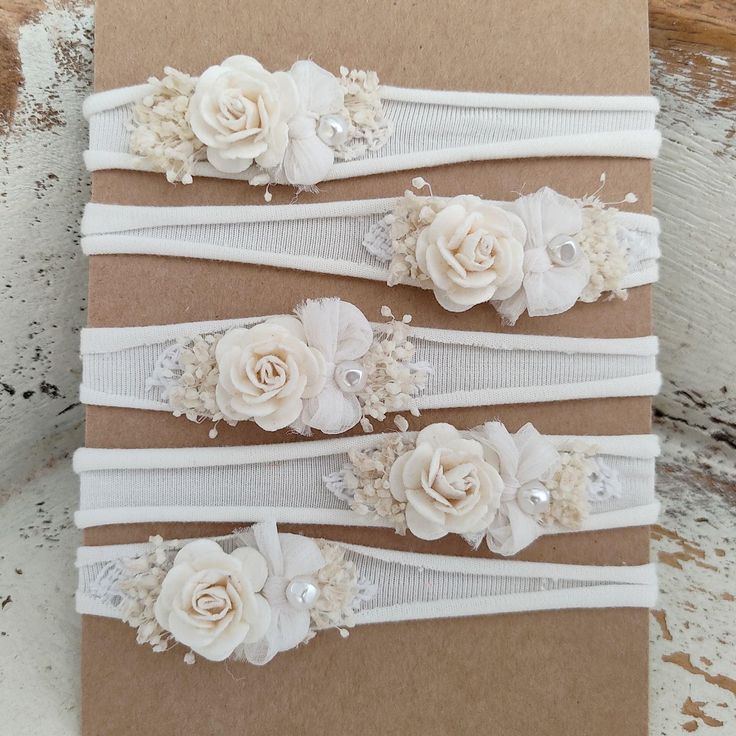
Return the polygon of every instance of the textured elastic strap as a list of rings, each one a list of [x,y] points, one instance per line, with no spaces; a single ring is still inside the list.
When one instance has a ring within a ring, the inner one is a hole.
[[[322,273],[342,275],[386,282],[389,275],[386,259],[377,256],[377,250],[390,252],[390,242],[376,243],[389,237],[383,221],[400,200],[391,198],[328,203],[257,206],[146,207],[88,204],[82,222],[82,244],[84,252],[89,255],[126,253],[184,257],[241,262]],[[658,243],[659,226],[656,218],[645,215],[619,212],[616,216],[620,226],[618,236],[627,253],[628,270],[619,287],[625,289],[656,281],[658,277],[657,260],[660,254]],[[511,202],[494,202],[499,207],[511,207]]]
[[[384,86],[381,95],[386,118],[392,122],[393,133],[381,149],[367,152],[362,159],[335,163],[325,179],[330,180],[477,160],[562,156],[595,156],[656,158],[662,137],[654,128],[658,104],[654,98],[643,96],[564,96],[495,94],[408,89]],[[148,163],[130,153],[130,125],[134,103],[153,91],[149,84],[97,93],[86,100],[84,107],[90,130],[89,148],[85,153],[85,162],[89,170],[110,169],[153,170]],[[222,173],[205,161],[194,166],[195,175],[243,179],[245,174]]]
[[[513,335],[482,332],[467,332],[414,327],[411,339],[416,349],[414,361],[432,368],[424,392],[416,398],[419,410],[440,408],[494,405],[619,396],[650,396],[658,393],[661,378],[655,367],[658,346],[656,337],[605,339]],[[147,385],[165,351],[175,346],[178,340],[201,334],[220,334],[231,328],[253,325],[266,318],[250,318],[213,322],[183,323],[163,326],[83,329],[81,337],[83,374],[79,400],[87,404],[171,411],[160,388]],[[379,325],[373,325],[376,334],[383,328]]]
[[[119,523],[211,521],[256,522],[274,519],[279,523],[329,524],[378,527],[391,525],[375,516],[355,514],[344,500],[331,491],[325,479],[340,473],[350,462],[349,453],[376,447],[396,433],[307,442],[241,447],[142,449],[79,449],[74,456],[74,468],[80,477],[80,507],[74,518],[79,528]],[[593,500],[589,515],[581,530],[647,525],[657,520],[658,506],[654,497],[655,459],[659,451],[657,438],[651,435],[591,437],[547,436],[558,449],[583,444],[596,449],[598,459],[616,476],[619,493]],[[562,527],[550,527],[544,533],[572,531]],[[417,433],[403,433],[402,439],[412,441]]]
[[[505,561],[400,552],[340,543],[347,558],[355,563],[358,576],[373,583],[377,591],[375,596],[363,602],[355,617],[356,624],[558,609],[618,607],[651,607],[656,604],[657,587],[655,565],[603,567]],[[79,579],[76,601],[77,612],[121,619],[127,601],[117,585],[126,572],[122,560],[145,553],[149,544],[79,548],[77,556]],[[217,540],[226,552],[232,549],[232,536]]]

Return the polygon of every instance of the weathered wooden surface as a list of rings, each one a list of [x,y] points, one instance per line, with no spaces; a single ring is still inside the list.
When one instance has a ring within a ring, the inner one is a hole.
[[[652,86],[663,107],[659,122],[665,141],[655,168],[655,210],[662,220],[662,276],[655,293],[655,326],[661,341],[660,361],[666,384],[655,405],[659,412],[673,421],[701,429],[729,449],[736,448],[736,347],[733,324],[736,301],[733,279],[736,268],[736,20],[735,0],[712,2],[657,0],[651,3]]]
[[[0,0],[0,156],[0,205],[5,225],[0,258],[0,410],[4,419],[0,437],[0,733],[36,733],[57,736],[77,733],[79,621],[73,611],[73,552],[80,539],[70,517],[76,502],[76,481],[68,465],[68,453],[81,442],[81,411],[76,399],[78,331],[85,319],[86,265],[79,252],[76,231],[89,185],[80,165],[85,133],[79,105],[91,86],[92,12],[84,0]],[[662,340],[661,367],[667,382],[657,402],[658,426],[666,438],[659,489],[665,512],[653,535],[653,556],[660,561],[661,598],[651,620],[652,662],[651,733],[655,736],[688,733],[736,734],[736,659],[733,623],[736,619],[734,555],[736,424],[736,348],[733,339],[736,196],[736,41],[736,8],[733,2],[658,2],[651,3],[653,92],[661,99],[664,148],[655,168],[655,203],[664,228],[662,280],[655,291],[656,329]]]

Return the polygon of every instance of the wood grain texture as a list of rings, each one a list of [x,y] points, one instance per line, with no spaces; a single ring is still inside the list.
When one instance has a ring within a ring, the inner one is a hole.
[[[718,2],[657,1],[650,5],[652,86],[662,105],[659,122],[664,138],[661,155],[655,164],[655,213],[663,220],[661,279],[655,291],[655,328],[661,340],[660,364],[666,383],[654,407],[664,419],[696,428],[714,439],[731,457],[736,446],[736,346],[733,323],[736,301],[732,275],[736,272],[736,81],[736,2],[725,0]]]

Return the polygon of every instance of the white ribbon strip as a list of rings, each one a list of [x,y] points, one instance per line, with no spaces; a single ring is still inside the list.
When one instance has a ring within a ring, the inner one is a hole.
[[[658,392],[661,379],[656,367],[657,337],[615,339],[573,338],[454,331],[414,327],[411,340],[416,349],[414,363],[430,365],[432,371],[425,390],[415,401],[419,409],[479,406],[618,396],[651,396]],[[126,328],[89,328],[82,331],[81,348],[83,371],[80,400],[87,404],[171,411],[159,387],[147,388],[147,382],[154,372],[160,357],[182,337],[223,332],[232,327],[254,325],[265,318]],[[374,333],[382,328],[374,325]]]
[[[322,180],[330,180],[478,160],[558,156],[594,156],[656,158],[662,138],[654,126],[658,105],[654,98],[639,96],[565,96],[474,93],[382,87],[380,92],[385,116],[393,125],[393,133],[384,146],[356,160],[335,163]],[[86,101],[83,109],[90,126],[89,150],[83,155],[89,170],[114,169],[154,170],[150,163],[128,152],[133,103],[154,92],[154,87],[145,84],[94,94]],[[193,174],[222,178],[245,179],[249,174],[223,173],[206,162],[198,162],[193,169]]]
[[[91,203],[87,205],[82,223],[82,249],[88,255],[127,253],[185,257],[249,263],[387,282],[389,275],[388,264],[366,248],[364,238],[379,228],[384,217],[393,211],[400,199],[392,198],[317,204],[303,204],[264,206],[145,207],[111,205]],[[619,236],[627,252],[628,271],[618,287],[624,289],[655,282],[658,277],[657,259],[660,255],[658,244],[659,225],[656,218],[646,215],[618,212],[616,216],[620,225]],[[514,202],[493,202],[497,206],[510,209]]]
[[[658,596],[655,565],[607,567],[507,561],[410,553],[340,543],[348,559],[355,563],[359,577],[376,585],[376,596],[362,602],[354,620],[358,624],[558,609],[619,607],[653,607]],[[125,574],[121,560],[142,554],[151,548],[148,544],[81,547],[76,555],[80,578],[75,602],[79,613],[120,619],[127,600],[117,585]],[[230,536],[216,539],[227,552]]]
[[[79,528],[110,524],[176,521],[215,521],[254,522],[274,519],[279,522],[378,527],[391,526],[387,521],[353,512],[346,502],[330,491],[324,479],[350,465],[349,451],[373,449],[398,434],[392,433],[320,441],[239,447],[145,449],[80,449],[74,455],[74,470],[80,475],[80,504],[74,520]],[[560,449],[578,445],[595,448],[598,459],[615,472],[619,495],[592,501],[589,515],[580,531],[655,523],[659,507],[654,498],[655,458],[660,453],[657,438],[651,434],[630,436],[596,437],[548,436],[544,438]],[[552,525],[541,530],[544,534],[575,531]],[[402,433],[401,438],[412,442],[417,433]]]

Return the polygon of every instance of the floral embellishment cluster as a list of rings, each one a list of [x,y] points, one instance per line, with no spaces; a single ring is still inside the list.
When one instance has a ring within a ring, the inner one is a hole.
[[[447,424],[430,425],[416,435],[388,435],[374,448],[349,452],[349,463],[340,471],[324,478],[327,488],[358,514],[385,522],[402,534],[408,531],[421,539],[434,540],[451,533],[460,534],[476,547],[484,537],[491,551],[506,555],[514,554],[530,544],[550,525],[556,524],[569,529],[580,529],[593,503],[621,493],[616,473],[593,454],[595,449],[583,446],[559,450],[528,423],[513,435],[499,422],[490,422],[474,430],[462,432]],[[608,491],[604,494],[599,487],[604,475]]]
[[[532,317],[562,313],[579,301],[595,301],[606,291],[615,297],[626,298],[621,283],[628,270],[628,249],[624,238],[620,237],[616,208],[603,204],[595,195],[578,200],[563,196],[546,187],[508,203],[493,203],[468,195],[446,198],[420,196],[409,190],[377,229],[366,235],[365,245],[374,255],[390,261],[388,284],[411,283],[433,291],[438,302],[449,311],[460,312],[482,303],[490,303],[509,324],[514,324],[525,311]],[[419,178],[414,184],[423,187],[428,185]],[[635,201],[634,195],[627,195],[626,201]]]
[[[134,105],[131,125],[130,150],[156,170],[164,172],[170,182],[190,183],[196,162],[206,161],[218,172],[241,175],[253,185],[285,183],[300,187],[312,187],[325,178],[336,159],[351,160],[381,147],[389,138],[392,127],[383,112],[377,75],[373,72],[341,69],[339,78],[310,61],[298,61],[287,71],[270,72],[251,56],[237,55],[210,67],[197,79],[171,68],[166,68],[163,79],[150,78],[148,93]]]
[[[199,335],[182,339],[158,357],[156,366],[147,383],[149,389],[160,387],[174,414],[196,422],[207,420],[233,425],[240,421],[253,421],[268,432],[289,427],[305,435],[316,429],[328,434],[339,434],[360,423],[367,432],[372,430],[370,419],[384,421],[388,413],[407,411],[418,415],[416,398],[426,383],[429,371],[427,366],[414,362],[415,349],[410,340],[410,316],[396,322],[387,308],[382,311],[391,321],[375,329],[355,306],[337,299],[307,300],[290,315],[272,317],[252,326],[231,329],[220,335]],[[216,437],[216,425],[209,435]]]
[[[320,630],[336,627],[345,637],[361,604],[376,595],[374,586],[358,577],[355,564],[345,556],[345,549],[334,543],[277,532],[275,523],[263,523],[220,540],[198,539],[183,545],[177,542],[164,543],[159,536],[151,539],[152,551],[125,561],[122,575],[115,585],[125,601],[123,620],[137,630],[137,643],[149,645],[157,653],[179,644],[186,647],[185,662],[193,663],[195,654],[212,661],[243,660],[255,664],[265,664],[277,654],[307,642]]]

